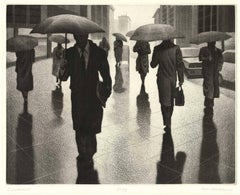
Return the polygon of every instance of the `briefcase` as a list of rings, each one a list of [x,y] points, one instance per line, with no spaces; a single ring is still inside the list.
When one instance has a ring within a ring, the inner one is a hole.
[[[175,105],[178,106],[184,106],[185,102],[185,99],[182,87],[181,88],[180,86],[176,88],[175,91]]]

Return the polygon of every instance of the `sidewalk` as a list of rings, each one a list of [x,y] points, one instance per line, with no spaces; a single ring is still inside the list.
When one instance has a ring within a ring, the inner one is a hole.
[[[130,73],[126,64],[121,66],[125,91],[121,93],[113,92],[107,104],[104,114],[102,133],[97,135],[98,145],[98,151],[94,157],[94,165],[93,176],[100,184],[137,184],[174,183],[233,183],[235,175],[235,99],[224,94],[215,101],[215,107],[214,124],[203,120],[203,98],[201,85],[186,80],[183,87],[187,104],[183,107],[174,107],[172,132],[170,137],[164,134],[156,81],[156,70],[151,69],[146,78],[146,91],[150,98],[137,105],[137,97],[140,92],[140,77],[135,70],[135,58],[130,58]],[[7,68],[7,183],[66,184],[74,184],[81,173],[78,173],[76,163],[77,150],[74,131],[72,130],[71,107],[69,82],[63,83],[62,92],[55,91],[55,79],[51,74],[51,59],[47,59],[36,62],[33,67],[34,83],[34,89],[29,95],[29,101],[28,114],[23,113],[23,101],[20,92],[16,90],[16,74],[13,67]],[[112,80],[114,85],[115,67],[113,56],[109,55]],[[171,135],[174,143],[171,144]]]

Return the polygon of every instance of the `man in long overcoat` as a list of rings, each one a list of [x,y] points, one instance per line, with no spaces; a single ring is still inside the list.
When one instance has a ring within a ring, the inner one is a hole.
[[[73,128],[76,132],[76,141],[78,149],[79,155],[77,161],[92,166],[93,164],[92,156],[97,152],[97,147],[96,134],[101,132],[101,127],[103,115],[103,110],[101,102],[98,97],[96,92],[99,79],[98,73],[100,73],[103,80],[103,83],[105,94],[103,94],[106,98],[110,96],[111,92],[111,79],[109,71],[109,65],[107,60],[106,53],[103,49],[100,48],[90,40],[88,40],[88,35],[74,35],[76,43],[72,48],[67,49],[65,59],[66,57],[66,62],[62,68],[60,72],[60,79],[65,81],[70,75],[70,83],[72,107],[72,112]]]
[[[138,53],[138,56],[136,60],[136,69],[139,73],[142,81],[142,86],[144,86],[145,78],[147,74],[149,71],[149,65],[148,54],[152,53],[151,52],[150,46],[148,42],[146,41],[144,41],[140,40],[142,41],[137,41],[133,48],[133,51]]]
[[[155,47],[153,53],[152,60],[150,64],[153,69],[158,66],[157,81],[158,88],[159,94],[159,100],[161,105],[161,109],[163,117],[163,121],[165,126],[164,131],[171,131],[171,117],[173,112],[174,102],[174,95],[176,86],[177,76],[178,74],[179,85],[181,86],[184,81],[184,67],[182,59],[182,55],[179,46],[175,45],[171,40],[164,40],[161,44]]]
[[[215,98],[219,98],[220,93],[219,88],[219,72],[221,71],[223,63],[223,59],[222,52],[221,50],[215,47],[215,42],[209,42],[207,47],[204,47],[200,49],[199,58],[200,61],[202,61],[202,65],[203,85],[203,92],[205,97],[204,104],[205,108],[204,110],[205,114],[211,117],[213,116],[214,97]]]

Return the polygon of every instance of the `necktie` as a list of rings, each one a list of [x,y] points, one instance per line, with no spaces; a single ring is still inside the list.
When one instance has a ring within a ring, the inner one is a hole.
[[[81,52],[80,63],[81,69],[84,74],[85,74],[85,63],[84,52],[84,48],[81,48]]]

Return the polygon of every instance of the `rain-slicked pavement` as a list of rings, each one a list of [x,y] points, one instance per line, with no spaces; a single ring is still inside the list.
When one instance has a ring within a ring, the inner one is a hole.
[[[185,94],[185,107],[174,107],[172,130],[171,134],[164,134],[156,81],[156,70],[151,69],[146,78],[146,93],[140,93],[140,78],[135,69],[135,57],[131,57],[130,69],[126,64],[121,65],[121,70],[115,70],[114,58],[110,55],[110,65],[113,84],[116,80],[121,82],[121,74],[123,79],[123,88],[117,84],[105,108],[102,129],[102,133],[97,135],[98,150],[94,157],[94,169],[84,170],[78,168],[76,163],[77,149],[75,141],[75,136],[72,126],[69,81],[63,84],[62,90],[55,89],[55,79],[51,74],[51,59],[42,60],[35,63],[33,67],[34,83],[34,90],[29,93],[28,111],[24,111],[23,100],[20,92],[16,90],[16,78],[15,67],[7,68],[7,183],[63,184],[86,183],[119,184],[190,183],[235,183],[235,92],[221,87],[221,97],[215,100],[214,115],[213,121],[205,119],[203,115],[203,100],[201,78],[193,81],[186,79],[183,87]]]

